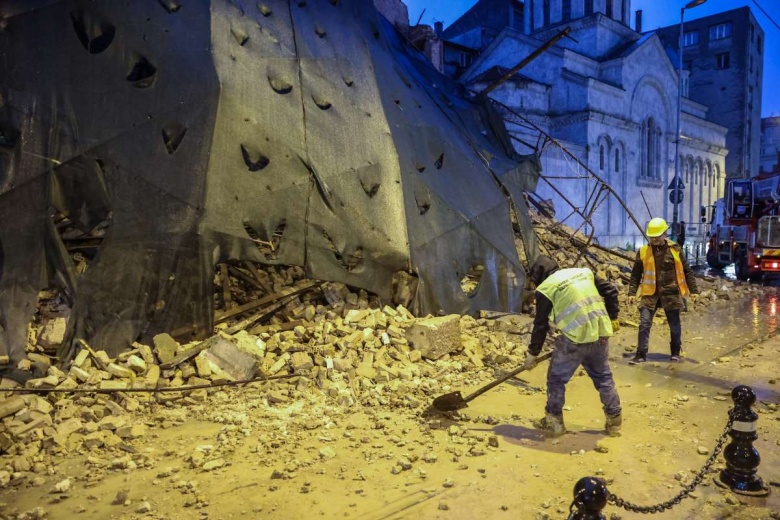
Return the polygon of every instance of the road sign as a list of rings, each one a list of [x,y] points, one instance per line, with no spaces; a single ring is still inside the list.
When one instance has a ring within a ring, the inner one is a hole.
[[[683,200],[683,191],[679,189],[674,189],[669,192],[669,199],[670,203],[674,204],[678,204],[682,202]]]
[[[675,176],[670,183],[667,189],[672,190],[681,190],[685,189],[685,186],[680,177],[676,176]]]

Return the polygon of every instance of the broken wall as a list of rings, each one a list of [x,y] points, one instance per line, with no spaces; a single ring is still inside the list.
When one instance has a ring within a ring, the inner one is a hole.
[[[69,0],[15,8],[0,36],[0,130],[0,244],[3,254],[0,283],[1,349],[17,358],[24,352],[26,325],[34,312],[38,290],[49,285],[65,286],[74,304],[67,338],[80,337],[112,353],[160,332],[183,328],[198,338],[211,330],[213,264],[233,259],[304,266],[310,278],[345,282],[390,298],[393,275],[404,271],[420,277],[414,308],[418,313],[476,313],[479,309],[518,310],[524,275],[513,242],[510,199],[525,214],[519,185],[535,186],[538,170],[525,168],[506,154],[482,110],[439,73],[378,14],[370,2],[337,0],[220,1],[119,3]],[[467,295],[458,282],[476,265],[484,268],[477,290]],[[81,236],[62,236],[63,221],[85,233]],[[73,251],[84,251],[83,262],[74,266]]]

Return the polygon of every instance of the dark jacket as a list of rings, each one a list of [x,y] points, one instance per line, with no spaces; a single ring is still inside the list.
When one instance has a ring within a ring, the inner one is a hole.
[[[536,314],[530,343],[527,351],[532,355],[536,356],[541,352],[543,345],[550,328],[549,318],[553,308],[553,303],[544,295],[536,290],[535,294],[536,302]],[[599,293],[605,300],[605,306],[610,319],[614,320],[618,318],[619,312],[619,306],[618,291],[614,284],[598,277],[594,275],[594,280],[596,288]],[[532,270],[531,277],[532,281],[536,282],[533,271]],[[543,276],[542,280],[546,279],[547,275]]]
[[[654,255],[656,270],[656,292],[652,295],[642,297],[641,306],[654,309],[659,305],[665,309],[672,310],[679,310],[683,308],[683,303],[676,277],[673,258],[669,248],[673,248],[679,252],[686,282],[692,295],[699,293],[694,274],[680,246],[669,240],[662,246],[650,246]],[[638,250],[632,272],[629,287],[629,296],[636,295],[643,276],[644,266]]]

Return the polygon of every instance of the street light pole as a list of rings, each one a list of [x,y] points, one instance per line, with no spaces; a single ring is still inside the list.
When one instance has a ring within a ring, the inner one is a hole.
[[[680,160],[679,147],[681,136],[681,111],[682,89],[683,85],[682,81],[684,30],[684,13],[686,9],[690,9],[698,6],[706,2],[706,0],[692,0],[680,9],[680,25],[678,45],[678,81],[677,104],[677,113],[675,143],[675,175],[671,184],[676,190],[680,181]],[[678,209],[679,203],[679,197],[675,196],[673,204],[673,223],[672,228],[675,233],[678,233],[677,229],[679,225],[678,221],[679,213]]]

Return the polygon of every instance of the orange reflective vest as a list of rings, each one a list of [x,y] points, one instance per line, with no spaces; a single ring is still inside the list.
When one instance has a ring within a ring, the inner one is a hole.
[[[654,256],[652,249],[648,244],[640,248],[640,255],[643,265],[643,277],[640,286],[642,296],[656,294],[656,270]],[[677,284],[681,294],[684,297],[690,294],[685,277],[684,270],[680,256],[680,252],[674,247],[674,242],[667,240],[668,246],[673,258]]]

